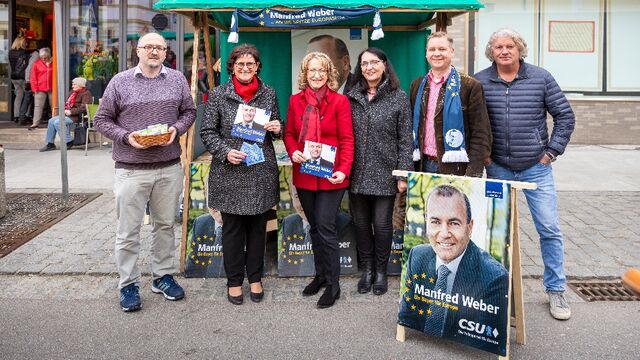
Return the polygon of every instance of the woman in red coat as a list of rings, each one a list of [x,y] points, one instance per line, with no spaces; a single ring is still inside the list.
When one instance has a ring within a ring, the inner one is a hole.
[[[313,280],[303,291],[304,296],[316,295],[322,286],[327,287],[318,301],[317,306],[321,308],[331,307],[340,296],[339,277],[340,270],[336,218],[340,203],[348,184],[354,153],[354,141],[350,106],[347,97],[334,92],[337,87],[337,70],[326,53],[312,52],[303,58],[299,80],[300,92],[290,97],[284,140],[287,151],[293,163],[293,183],[297,190],[305,214],[310,224],[310,234],[313,245],[316,274]],[[336,149],[331,175],[324,178],[300,172],[301,164],[315,157],[312,151],[306,157],[304,153],[305,142],[316,142]]]

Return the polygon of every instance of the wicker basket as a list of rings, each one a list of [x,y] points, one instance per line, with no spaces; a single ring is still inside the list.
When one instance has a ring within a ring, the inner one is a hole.
[[[166,133],[153,135],[140,135],[134,134],[134,139],[141,145],[147,147],[163,145],[167,143],[171,136],[171,132]]]

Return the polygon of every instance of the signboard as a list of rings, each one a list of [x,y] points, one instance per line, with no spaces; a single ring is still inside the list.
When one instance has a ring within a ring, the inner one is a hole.
[[[445,338],[502,356],[506,356],[507,336],[509,276],[510,212],[510,185],[485,179],[452,177],[410,172],[408,178],[408,188],[404,242],[405,260],[401,282],[398,323],[433,336]]]

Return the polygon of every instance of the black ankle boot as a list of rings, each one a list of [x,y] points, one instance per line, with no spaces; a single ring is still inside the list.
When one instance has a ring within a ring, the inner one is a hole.
[[[369,262],[369,263],[365,262],[363,265],[362,274],[360,279],[357,284],[357,289],[358,293],[362,294],[367,293],[372,290],[371,288],[374,278],[373,264]]]
[[[373,293],[376,295],[382,295],[386,293],[388,288],[388,285],[386,272],[376,271],[375,278],[375,280],[373,284]]]
[[[331,285],[327,286],[323,294],[320,298],[317,303],[317,308],[327,308],[333,306],[335,302],[340,296],[340,290],[339,285]]]
[[[312,282],[307,285],[302,292],[303,296],[311,296],[317,294],[321,288],[322,287],[326,285],[326,281],[323,279],[318,275],[316,275],[312,281]]]

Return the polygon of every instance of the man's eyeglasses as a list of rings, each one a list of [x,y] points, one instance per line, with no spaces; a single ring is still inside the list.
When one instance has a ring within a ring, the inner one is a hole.
[[[370,66],[373,67],[377,67],[383,61],[379,60],[373,60],[369,61],[362,61],[360,64],[361,68],[366,68]]]
[[[151,53],[155,50],[158,52],[162,52],[166,51],[167,48],[163,46],[155,45],[146,45],[144,46],[139,46],[138,49],[144,49],[147,53]]]
[[[327,74],[327,70],[321,69],[308,69],[308,73],[311,74],[317,74],[322,76],[326,74]]]
[[[234,64],[237,69],[242,69],[246,66],[249,70],[253,69],[258,64],[254,62],[236,62]]]

